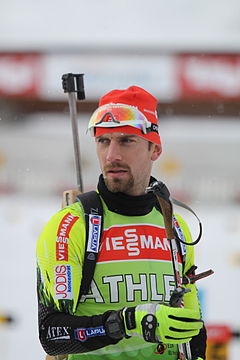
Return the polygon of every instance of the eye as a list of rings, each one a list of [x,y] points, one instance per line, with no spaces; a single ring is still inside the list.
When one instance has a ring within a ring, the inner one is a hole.
[[[104,137],[100,137],[95,139],[96,143],[107,144],[109,141],[109,139]]]
[[[121,137],[121,142],[124,143],[131,143],[135,142],[135,139],[130,137],[123,137],[122,139]]]

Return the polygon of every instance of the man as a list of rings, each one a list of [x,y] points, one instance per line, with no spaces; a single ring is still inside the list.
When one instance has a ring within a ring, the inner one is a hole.
[[[152,164],[161,154],[161,143],[158,131],[157,100],[142,88],[132,86],[125,90],[114,90],[102,97],[99,103],[99,107],[93,114],[89,123],[89,130],[95,138],[97,154],[102,172],[99,179],[98,188],[103,207],[104,221],[101,245],[94,274],[89,292],[79,299],[86,237],[85,221],[81,203],[77,202],[63,209],[53,216],[43,230],[37,245],[39,316],[39,326],[40,340],[45,351],[51,355],[69,354],[68,360],[91,359],[129,359],[136,358],[140,360],[157,358],[177,360],[179,356],[178,351],[178,344],[190,341],[193,359],[205,359],[206,333],[201,320],[195,284],[187,285],[192,291],[184,295],[184,308],[174,308],[169,306],[170,297],[174,287],[174,276],[169,246],[165,233],[163,217],[155,196],[151,193],[145,194],[146,187],[154,180],[151,176]],[[188,246],[184,267],[184,274],[194,265],[193,247]],[[187,242],[192,242],[188,227],[178,215],[177,220]],[[148,331],[152,334],[150,340],[147,335]],[[180,267],[184,261],[179,257]]]

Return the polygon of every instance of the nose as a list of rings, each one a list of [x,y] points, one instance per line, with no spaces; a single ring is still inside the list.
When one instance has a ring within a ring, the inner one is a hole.
[[[120,146],[116,141],[112,140],[111,140],[107,149],[107,153],[106,160],[112,163],[113,162],[120,161],[122,160],[122,156]]]

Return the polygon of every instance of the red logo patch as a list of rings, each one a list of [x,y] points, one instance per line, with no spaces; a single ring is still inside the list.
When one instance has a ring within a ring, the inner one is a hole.
[[[102,244],[98,259],[98,262],[112,261],[137,260],[149,259],[150,260],[160,260],[171,261],[170,244],[166,237],[165,229],[163,228],[148,224],[140,224],[138,225],[134,224],[132,225],[111,227],[103,232]],[[181,261],[179,256],[177,261]]]
[[[85,329],[78,329],[76,330],[75,331],[75,338],[81,341],[86,341],[87,339],[86,332],[85,334]]]
[[[71,213],[67,213],[63,218],[59,226],[56,239],[56,260],[59,261],[68,261],[68,246],[69,234],[72,227],[79,217],[75,216],[74,217]]]
[[[90,218],[92,219],[90,220],[93,225],[100,225],[101,221],[99,217],[99,216],[94,217],[96,216]]]

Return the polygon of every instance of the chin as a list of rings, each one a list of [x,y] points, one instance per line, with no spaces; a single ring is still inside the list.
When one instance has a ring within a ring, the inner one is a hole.
[[[127,181],[122,179],[116,178],[113,179],[105,178],[105,183],[109,191],[116,193],[116,192],[120,192],[128,194],[131,193],[134,183],[132,178]]]
[[[124,191],[125,186],[117,179],[105,179],[105,183],[109,191],[114,192],[120,192]]]

